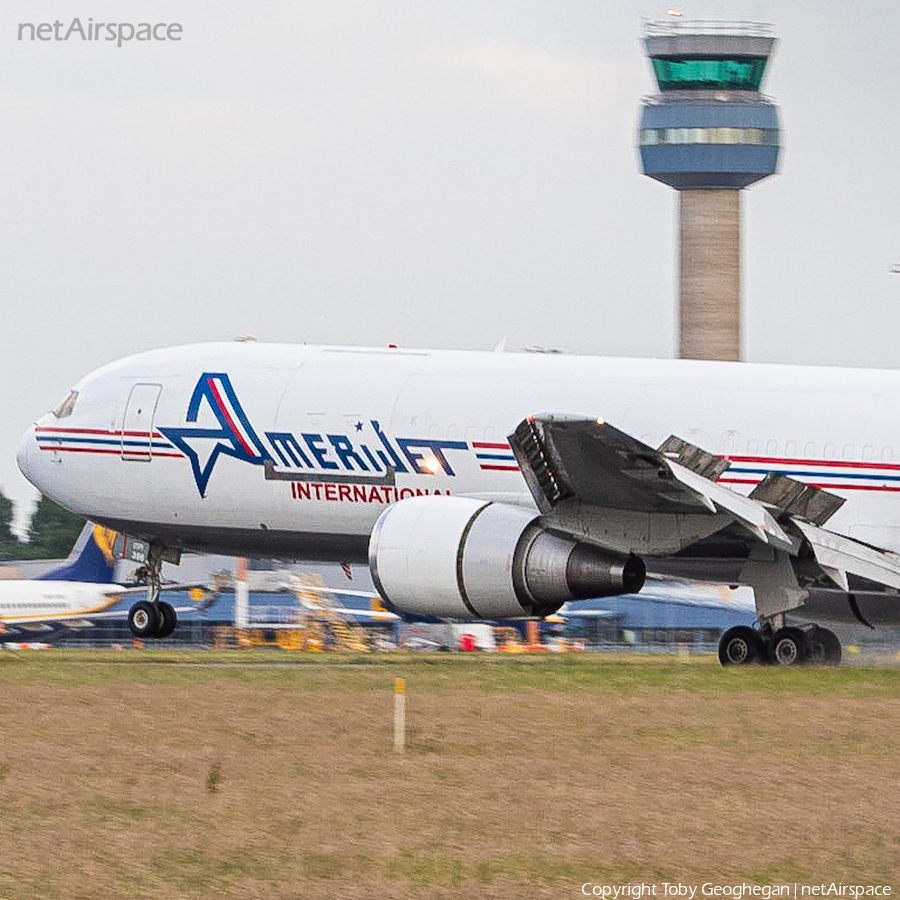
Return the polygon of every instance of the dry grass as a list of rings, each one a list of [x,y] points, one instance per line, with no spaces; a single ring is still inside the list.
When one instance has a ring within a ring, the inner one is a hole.
[[[0,655],[0,898],[362,898],[559,898],[580,896],[581,883],[655,882],[893,882],[900,857],[900,791],[895,782],[900,728],[900,671],[854,669],[816,671],[722,670],[711,660],[689,663],[656,660],[630,661],[592,656],[507,658],[369,656],[346,660],[331,656],[52,652],[19,657]],[[394,675],[407,677],[409,745],[403,756],[392,753],[391,714]]]

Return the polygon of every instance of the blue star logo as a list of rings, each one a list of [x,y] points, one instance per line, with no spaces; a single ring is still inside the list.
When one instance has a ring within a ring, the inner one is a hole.
[[[186,417],[187,422],[197,422],[204,401],[218,423],[218,427],[159,427],[160,431],[189,459],[200,496],[205,497],[208,483],[218,459],[222,454],[257,466],[272,458],[254,431],[243,409],[226,373],[204,373],[198,381],[190,401]]]

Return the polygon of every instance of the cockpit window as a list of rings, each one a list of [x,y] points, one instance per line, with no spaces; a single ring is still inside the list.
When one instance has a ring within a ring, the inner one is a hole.
[[[59,419],[68,417],[73,413],[74,407],[78,396],[78,392],[73,390],[69,392],[63,400],[52,410],[52,414]]]

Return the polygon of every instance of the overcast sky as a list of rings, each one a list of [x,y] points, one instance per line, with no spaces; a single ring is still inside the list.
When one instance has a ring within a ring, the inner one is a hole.
[[[664,19],[669,4],[630,0],[337,0],[277,2],[126,0],[5,0],[0,8],[0,214],[4,411],[0,448],[0,487],[25,509],[35,496],[14,465],[20,434],[90,369],[142,349],[254,333],[264,340],[491,349],[505,337],[509,351],[536,344],[581,354],[668,356],[675,354],[675,193],[640,174],[635,144],[640,100],[655,88],[640,42],[643,19]],[[900,365],[900,275],[889,271],[900,259],[900,116],[897,109],[900,74],[896,0],[702,2],[680,6],[686,17],[771,21],[780,40],[763,88],[781,107],[783,147],[779,174],[744,192],[744,347],[747,360],[878,366]],[[20,23],[63,22],[181,24],[181,41],[141,42],[17,40]]]

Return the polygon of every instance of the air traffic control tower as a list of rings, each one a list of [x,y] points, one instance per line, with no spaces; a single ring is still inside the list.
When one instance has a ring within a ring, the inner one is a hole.
[[[645,99],[638,136],[643,173],[678,190],[680,203],[680,358],[735,360],[741,359],[741,279],[740,204],[741,190],[776,171],[780,143],[777,107],[762,96],[759,89],[774,42],[769,26],[743,23],[695,23],[674,19],[669,22],[647,24],[644,40],[660,92]]]

